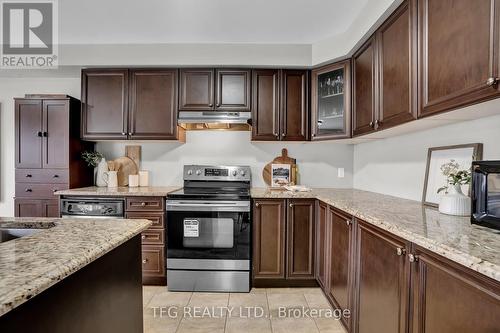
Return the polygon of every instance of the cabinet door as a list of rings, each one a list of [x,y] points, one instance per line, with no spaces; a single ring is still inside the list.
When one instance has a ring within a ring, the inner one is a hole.
[[[378,129],[384,129],[417,119],[417,30],[416,26],[417,14],[417,2],[413,0],[407,0],[401,6],[384,24],[377,32],[377,41],[379,57],[379,110],[377,120]]]
[[[214,111],[214,69],[180,69],[179,102],[179,110],[188,111]]]
[[[419,29],[420,47],[419,61],[421,89],[421,103],[419,116],[425,116],[470,104],[499,95],[497,80],[499,76],[499,16],[500,5],[497,0],[420,0],[419,5]]]
[[[15,217],[46,217],[46,214],[44,212],[44,205],[43,207],[44,200],[34,199],[15,199]]]
[[[251,70],[219,69],[218,69],[216,72],[216,110],[225,111],[250,111],[251,91]]]
[[[369,133],[375,131],[376,109],[376,99],[377,95],[376,86],[376,47],[375,40],[373,37],[367,41],[359,51],[353,56],[353,135],[360,135]]]
[[[132,70],[130,73],[131,77],[130,96],[130,105],[129,136],[133,139],[154,139],[161,140],[176,139],[177,131],[177,69],[166,69],[164,70]]]
[[[43,168],[69,168],[69,100],[44,100],[43,103],[43,159]]]
[[[412,265],[413,318],[410,332],[417,333],[444,333],[467,332],[481,333],[498,332],[500,325],[500,283],[486,277],[429,252],[418,247],[413,252],[417,259]]]
[[[42,168],[42,100],[15,100],[15,116],[16,136],[15,140],[16,148],[15,152],[16,158],[15,166],[18,168]]]
[[[352,217],[345,215],[330,207],[328,213],[328,237],[330,241],[328,257],[329,263],[328,270],[327,295],[339,310],[351,309],[351,276],[352,230]],[[347,328],[349,324],[344,316],[342,319]]]
[[[279,70],[271,69],[266,70],[254,70],[252,76],[252,136],[252,140],[275,141],[280,139],[280,108],[279,104],[280,86],[280,79]]]
[[[356,272],[357,309],[354,322],[358,325],[356,332],[361,333],[383,332],[388,333],[403,333],[407,331],[409,294],[409,264],[404,253],[410,246],[403,241],[362,221],[358,221],[357,237]]]
[[[312,71],[311,88],[311,133],[312,140],[347,138],[351,136],[351,98],[350,93],[351,89],[350,76],[350,60],[326,66]]]
[[[116,69],[92,69],[92,70],[82,70],[82,138],[91,140],[104,139],[126,139],[128,131],[128,70]]]
[[[42,208],[43,208],[44,216],[48,217],[59,218],[60,216],[59,205],[58,200],[44,200]]]
[[[287,221],[287,279],[299,278],[300,279],[315,279],[314,264],[314,236],[315,216],[314,214],[315,200],[299,200],[289,200],[288,204]]]
[[[316,226],[316,252],[315,256],[316,278],[319,284],[326,292],[327,288],[327,281],[328,259],[327,255],[329,246],[329,233],[327,228],[328,224],[328,205],[320,201],[317,207]]]
[[[254,279],[264,278],[271,279],[285,279],[285,221],[286,217],[285,206],[285,200],[255,200],[253,215],[253,242],[253,271]]]
[[[290,141],[306,141],[308,137],[309,117],[309,112],[308,102],[309,98],[308,71],[300,70],[283,70],[282,75],[281,110],[281,140]]]

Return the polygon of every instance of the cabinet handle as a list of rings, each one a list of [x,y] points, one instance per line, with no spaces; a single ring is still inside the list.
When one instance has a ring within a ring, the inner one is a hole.
[[[142,234],[141,239],[146,239],[146,237],[147,236],[143,235]]]
[[[36,135],[39,137],[42,137],[42,133],[43,132],[39,131],[37,133],[36,131]]]
[[[43,137],[47,137],[48,136],[48,132],[44,131],[43,133]]]
[[[369,125],[372,129],[374,127],[374,123],[372,120],[369,124]]]
[[[259,207],[260,205],[257,201],[255,204],[256,207]]]
[[[294,206],[293,202],[292,204],[291,202],[289,205],[290,208],[293,208]]]
[[[146,204],[145,202],[141,202],[141,206],[143,207],[147,205]]]
[[[59,178],[59,175],[55,174],[54,176],[53,174],[53,178]]]
[[[278,133],[274,133],[272,134],[276,137],[279,137],[279,134]]]
[[[491,77],[489,78],[488,78],[486,82],[487,86],[493,86],[497,85],[500,79],[500,78],[497,78]]]
[[[56,189],[53,189],[53,193],[57,192],[58,191],[57,187]]]
[[[127,133],[125,132],[120,133],[123,135],[127,135]]]
[[[210,102],[209,107],[213,107],[213,103],[211,103]]]
[[[25,192],[32,192],[32,189],[31,188],[27,188],[26,187]]]
[[[375,127],[377,127],[377,128],[382,125],[382,122],[378,120],[376,120],[375,123]]]
[[[31,178],[33,176],[31,174],[27,174],[26,176],[27,178]]]
[[[346,220],[347,227],[348,226],[350,226],[352,222],[350,221],[352,220]]]
[[[148,260],[147,259],[143,259],[142,262],[144,264],[146,264]]]
[[[418,257],[417,256],[413,254],[409,254],[408,256],[409,258],[409,262],[416,262],[418,261]]]
[[[283,132],[282,137],[286,137],[286,134],[284,133]]]
[[[134,133],[131,132],[129,132],[128,135],[130,136]]]
[[[314,133],[313,132],[312,137],[316,137],[316,133]]]
[[[219,107],[222,105],[219,103],[217,103],[216,106]]]
[[[407,251],[403,248],[399,248],[399,246],[396,250],[396,254],[399,256],[401,256],[405,254],[406,252]]]

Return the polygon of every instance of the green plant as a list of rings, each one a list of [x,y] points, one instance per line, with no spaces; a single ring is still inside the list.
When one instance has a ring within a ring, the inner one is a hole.
[[[459,163],[452,159],[449,163],[442,164],[440,168],[443,175],[446,176],[447,185],[439,188],[436,193],[439,193],[443,191],[447,191],[450,185],[463,185],[470,184],[471,180],[471,169],[460,169]]]
[[[100,153],[96,151],[85,151],[81,153],[82,159],[86,162],[89,167],[96,167],[103,157],[104,156]]]

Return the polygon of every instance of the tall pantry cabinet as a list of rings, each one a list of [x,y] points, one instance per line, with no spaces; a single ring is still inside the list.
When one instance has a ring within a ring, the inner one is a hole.
[[[93,182],[93,170],[85,165],[81,158],[81,152],[85,150],[93,150],[94,144],[79,140],[80,128],[80,101],[65,95],[26,95],[25,98],[15,98],[15,217],[59,217],[58,199],[53,193],[59,190],[75,187],[90,186]]]

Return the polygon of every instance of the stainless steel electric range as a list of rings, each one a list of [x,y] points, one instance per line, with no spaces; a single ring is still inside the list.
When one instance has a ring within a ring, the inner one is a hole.
[[[168,195],[166,203],[167,217],[167,269],[168,289],[174,291],[249,292],[251,272],[251,242],[250,195],[251,173],[249,166],[205,166],[189,165],[184,167],[184,188]]]

